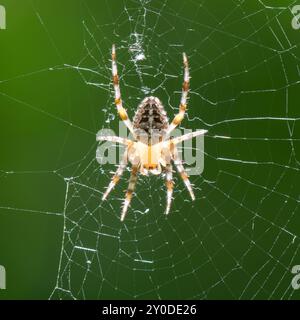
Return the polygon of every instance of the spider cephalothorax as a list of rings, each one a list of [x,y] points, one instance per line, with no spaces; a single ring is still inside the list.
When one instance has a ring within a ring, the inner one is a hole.
[[[169,214],[173,192],[172,167],[173,161],[191,196],[193,201],[195,198],[191,184],[178,153],[176,145],[181,142],[203,134],[208,131],[201,130],[178,137],[174,138],[170,138],[170,134],[183,120],[186,109],[190,78],[187,57],[183,53],[184,73],[184,80],[182,88],[182,95],[178,113],[170,124],[169,123],[166,112],[160,100],[156,97],[146,97],[137,108],[132,124],[126,111],[123,106],[121,98],[117,69],[115,48],[113,45],[112,52],[112,67],[113,81],[115,93],[115,102],[119,115],[133,136],[133,140],[126,139],[116,136],[101,136],[97,138],[100,141],[110,141],[120,143],[127,146],[116,172],[103,196],[104,201],[110,192],[118,182],[129,161],[131,163],[132,169],[128,187],[125,198],[121,216],[122,222],[126,215],[135,187],[138,172],[144,175],[165,173],[167,192],[167,201],[166,214]]]

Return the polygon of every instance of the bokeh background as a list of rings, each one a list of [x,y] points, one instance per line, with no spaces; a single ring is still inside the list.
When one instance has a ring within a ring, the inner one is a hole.
[[[7,12],[7,30],[0,30],[0,146],[0,262],[7,270],[7,290],[0,290],[0,299],[105,299],[109,298],[196,299],[298,299],[300,292],[291,288],[292,266],[300,264],[299,155],[299,139],[300,30],[292,29],[292,8],[298,1],[255,0],[251,1],[218,0],[188,1],[126,0],[109,1],[103,0],[0,0]],[[127,220],[123,224],[118,220],[128,173],[106,203],[101,203],[101,195],[114,169],[112,165],[99,166],[95,159],[97,131],[103,128],[117,130],[119,123],[115,114],[110,72],[110,49],[113,42],[118,46],[118,62],[123,97],[130,117],[140,101],[147,95],[159,96],[171,116],[177,110],[182,80],[181,54],[185,50],[190,60],[192,83],[188,115],[181,126],[193,129],[204,128],[210,130],[205,139],[205,168],[202,176],[192,177],[197,199],[193,204],[181,181],[176,178],[173,209],[169,217],[164,217],[165,195],[163,178],[141,178]]]

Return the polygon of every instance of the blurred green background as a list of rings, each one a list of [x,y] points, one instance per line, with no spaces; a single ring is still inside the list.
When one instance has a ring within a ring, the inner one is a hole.
[[[0,290],[0,299],[88,299],[126,298],[183,299],[298,299],[300,292],[291,287],[293,265],[300,264],[299,156],[300,138],[299,114],[300,52],[300,30],[293,30],[291,9],[298,1],[229,1],[87,0],[1,0],[0,4],[6,7],[7,30],[0,30],[0,125],[1,129],[0,192],[0,262],[7,270],[7,290]],[[190,60],[192,83],[188,115],[181,126],[193,129],[207,128],[209,132],[205,139],[205,169],[201,177],[190,177],[195,186],[197,200],[192,204],[182,182],[177,179],[172,211],[169,217],[164,217],[165,194],[163,178],[141,178],[125,224],[118,220],[128,173],[106,203],[101,203],[101,195],[115,167],[111,165],[100,166],[95,159],[97,130],[110,127],[117,132],[118,124],[113,103],[110,69],[110,49],[113,42],[118,46],[118,62],[122,93],[128,113],[132,117],[139,102],[147,95],[159,96],[171,118],[178,107],[182,77],[181,53],[185,50]],[[135,57],[142,52],[146,59],[139,61]]]

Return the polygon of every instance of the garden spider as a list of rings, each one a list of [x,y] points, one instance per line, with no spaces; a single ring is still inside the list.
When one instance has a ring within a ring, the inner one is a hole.
[[[128,163],[132,164],[131,174],[128,187],[121,214],[121,221],[124,220],[133,195],[137,179],[138,172],[147,176],[149,172],[156,175],[164,171],[167,191],[167,204],[165,213],[169,214],[172,198],[173,190],[172,169],[172,165],[171,161],[173,161],[190,194],[193,201],[195,198],[188,175],[185,171],[177,150],[176,145],[181,142],[206,133],[206,130],[200,130],[174,138],[170,138],[170,133],[182,122],[186,110],[190,79],[187,56],[183,52],[184,78],[181,100],[178,113],[170,124],[163,106],[159,99],[151,96],[144,99],[138,107],[132,123],[129,118],[127,113],[122,104],[117,68],[115,47],[113,44],[112,49],[112,71],[115,96],[115,103],[119,115],[133,136],[133,140],[128,139],[116,136],[98,136],[97,141],[109,141],[119,143],[126,146],[125,151],[118,167],[110,183],[103,196],[102,200],[105,200],[114,187],[119,181]]]

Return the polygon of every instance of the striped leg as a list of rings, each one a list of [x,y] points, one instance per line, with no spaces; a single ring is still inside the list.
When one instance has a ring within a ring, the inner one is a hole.
[[[126,214],[132,198],[136,183],[137,179],[138,166],[133,166],[132,169],[128,187],[125,198],[121,215],[121,221],[124,221]]]
[[[188,61],[187,57],[185,53],[183,53],[184,74],[184,81],[182,87],[182,91],[181,100],[179,108],[179,112],[174,118],[172,122],[167,130],[167,135],[168,135],[180,124],[184,117],[187,106],[187,100],[190,82],[189,70]]]
[[[97,136],[96,140],[99,141],[106,141],[113,142],[125,145],[131,145],[133,142],[130,140],[122,137],[116,136]]]
[[[206,130],[199,130],[194,132],[188,133],[182,136],[178,136],[178,137],[172,139],[171,142],[175,145],[182,142],[193,138],[194,137],[201,135],[203,135],[208,131]]]
[[[173,147],[173,159],[179,174],[180,174],[181,177],[185,184],[185,185],[189,192],[192,200],[195,200],[194,192],[193,191],[192,186],[189,180],[189,177],[185,170],[181,160],[178,154],[177,148],[174,145]]]
[[[166,178],[167,196],[167,205],[166,209],[165,214],[168,214],[170,210],[172,198],[173,190],[174,183],[172,179],[173,175],[172,170],[172,166],[171,164],[167,164],[166,169]]]
[[[124,153],[121,161],[108,187],[103,195],[102,200],[106,200],[106,199],[109,194],[119,181],[125,169],[128,162],[128,153],[127,148]]]
[[[119,78],[117,69],[116,56],[115,45],[113,45],[112,48],[112,68],[113,82],[115,94],[115,102],[117,109],[119,115],[121,119],[122,120],[133,135],[135,138],[135,135],[133,127],[131,122],[128,116],[127,112],[123,106],[122,102],[120,89],[119,82]]]

